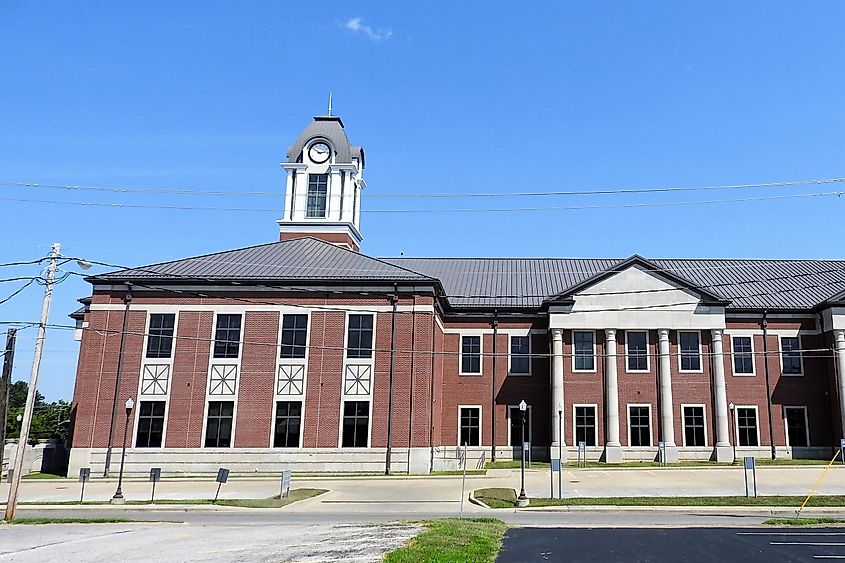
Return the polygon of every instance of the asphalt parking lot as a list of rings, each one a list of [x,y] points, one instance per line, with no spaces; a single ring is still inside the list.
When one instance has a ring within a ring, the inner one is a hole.
[[[510,529],[506,534],[498,562],[560,561],[573,562],[583,561],[672,563],[712,561],[740,561],[744,563],[759,562],[771,563],[807,561],[845,560],[845,528],[784,529],[774,528],[671,528],[653,529],[631,528],[538,528],[524,527]]]

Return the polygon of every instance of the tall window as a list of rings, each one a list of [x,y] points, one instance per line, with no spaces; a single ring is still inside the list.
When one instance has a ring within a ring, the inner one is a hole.
[[[476,407],[460,407],[460,428],[459,445],[476,446],[480,446],[480,408]]]
[[[170,358],[171,356],[175,322],[175,314],[151,314],[148,334],[146,356],[148,358]]]
[[[648,406],[629,406],[630,447],[638,447],[651,446],[650,409]]]
[[[301,424],[302,404],[300,401],[277,401],[273,447],[299,447],[300,428]]]
[[[789,443],[790,447],[808,447],[809,445],[807,426],[806,408],[802,407],[784,407],[784,412],[786,420]]]
[[[511,336],[510,343],[511,341],[510,373],[515,374],[528,374],[531,372],[530,353],[530,336]]]
[[[701,371],[700,336],[700,332],[689,332],[683,331],[678,333],[680,356],[680,371]]]
[[[342,442],[342,447],[367,447],[368,443],[369,417],[369,401],[346,401],[344,404]]]
[[[310,174],[308,181],[307,199],[306,208],[306,217],[311,218],[326,218],[328,174]]]
[[[481,374],[481,336],[462,336],[461,341],[461,373],[468,374]]]
[[[738,442],[739,446],[759,446],[757,422],[757,409],[753,407],[737,407],[736,410],[738,434]]]
[[[148,447],[157,448],[162,446],[166,401],[141,401],[139,405],[138,422],[138,427],[136,437],[135,447]]]
[[[214,348],[214,358],[237,358],[239,353],[240,334],[241,326],[241,314],[220,314],[217,316]]]
[[[575,438],[574,445],[577,446],[583,441],[586,446],[596,446],[596,406],[575,406]]]
[[[230,447],[233,422],[233,417],[234,403],[231,401],[211,401],[208,405],[208,415],[206,428],[205,447]]]
[[[645,331],[626,331],[627,355],[627,367],[628,371],[648,371],[649,367],[648,346],[648,333]]]
[[[732,339],[733,355],[734,373],[739,374],[754,374],[754,359],[752,351],[752,337],[748,336],[734,336]]]
[[[706,446],[704,412],[704,406],[683,406],[684,444],[687,447],[701,447]]]
[[[347,339],[347,358],[371,358],[373,350],[373,315],[369,314],[349,314],[349,321]]]
[[[305,358],[306,351],[308,315],[298,314],[284,315],[282,322],[281,348],[280,353],[280,358]]]
[[[573,335],[574,347],[574,370],[579,371],[591,371],[595,370],[594,344],[594,333],[591,331],[574,331]]]
[[[799,337],[781,337],[781,353],[783,369],[782,372],[787,375],[800,375],[803,373],[800,341]]]

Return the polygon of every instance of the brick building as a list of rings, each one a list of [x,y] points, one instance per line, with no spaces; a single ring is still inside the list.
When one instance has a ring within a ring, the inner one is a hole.
[[[662,442],[668,459],[711,459],[728,462],[741,455],[797,457],[827,456],[843,435],[845,386],[837,374],[845,371],[845,261],[724,260],[566,259],[373,258],[361,253],[360,215],[365,151],[350,144],[339,117],[319,116],[306,128],[287,153],[285,203],[278,242],[91,276],[92,294],[76,314],[81,344],[74,398],[75,411],[70,472],[84,465],[102,472],[112,434],[114,466],[127,422],[127,470],[140,473],[155,465],[172,472],[205,472],[223,465],[237,471],[383,471],[422,473],[457,466],[457,446],[466,443],[472,463],[517,456],[521,442],[518,403],[528,403],[526,432],[535,459],[573,456],[581,443],[588,458],[609,461],[654,459]],[[130,396],[136,404],[127,420],[123,405]]]

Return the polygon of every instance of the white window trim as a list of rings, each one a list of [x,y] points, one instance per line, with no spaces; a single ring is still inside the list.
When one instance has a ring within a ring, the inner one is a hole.
[[[735,405],[734,415],[735,435],[735,442],[737,448],[747,448],[762,447],[760,436],[759,409],[757,405]],[[743,446],[739,445],[739,423],[738,410],[740,409],[753,409],[755,413],[755,426],[757,438],[757,446]]]
[[[313,221],[317,222],[321,221],[325,221],[329,218],[330,210],[331,191],[332,185],[331,178],[332,174],[327,170],[324,172],[319,172],[315,170],[305,172],[305,202],[304,200],[305,206],[303,210],[303,219],[306,221]],[[324,215],[320,216],[308,216],[308,198],[310,186],[310,177],[313,175],[326,175],[326,200]],[[326,162],[321,165],[315,165],[318,166],[325,166]],[[332,149],[332,153],[334,153],[334,149]]]
[[[456,442],[457,447],[462,448],[463,444],[460,443],[461,427],[461,410],[467,408],[477,408],[479,415],[479,442],[477,446],[467,446],[468,448],[477,447],[484,447],[483,434],[483,410],[482,405],[466,405],[462,404],[457,406],[457,427]]]
[[[707,415],[707,409],[705,404],[680,403],[680,411],[682,426],[682,439],[683,447],[694,449],[705,449],[709,448],[709,436],[707,422],[708,422]],[[686,438],[686,420],[684,416],[684,407],[694,407],[702,409],[703,417],[704,441],[704,446],[688,446]]]
[[[132,433],[128,447],[132,448],[136,447],[138,426],[140,413],[140,401],[165,401],[165,414],[163,424],[161,448],[144,447],[145,450],[155,450],[164,448],[166,443],[170,403],[169,399],[173,385],[173,369],[176,351],[179,319],[179,313],[170,311],[161,312],[155,309],[151,309],[146,312],[145,328],[141,352],[141,366],[138,381],[137,391],[134,398],[136,406],[131,429]],[[147,358],[146,354],[152,314],[174,314],[174,328],[171,351],[169,358]],[[144,367],[147,363],[152,364],[167,364],[169,368],[167,392],[165,395],[146,395],[142,394]]]
[[[372,312],[351,310],[345,311],[344,334],[344,346],[342,354],[344,365],[347,363],[369,363],[374,364],[377,352],[377,340],[378,314]],[[351,315],[371,316],[373,320],[372,352],[370,358],[351,358],[347,356],[349,349],[349,324]],[[309,332],[307,340],[310,345],[310,327],[311,319],[309,310]]]
[[[372,411],[373,409],[373,401],[372,397],[360,396],[342,396],[340,404],[337,447],[342,450],[352,450],[359,451],[371,448],[371,444],[373,421]],[[344,411],[344,406],[346,402],[368,402],[368,418],[367,441],[367,445],[362,447],[356,446],[343,446],[343,433]],[[304,415],[304,405],[303,407],[303,417]]]
[[[804,364],[804,357],[803,352],[799,352],[800,373],[785,373],[783,369],[783,354],[784,352],[782,342],[784,338],[797,338],[799,350],[803,349],[803,345],[800,334],[793,336],[778,335],[779,359],[781,376],[786,377],[803,377],[805,373]]]
[[[799,409],[803,411],[804,417],[806,439],[807,447],[810,447],[811,442],[810,441],[809,424],[807,406],[803,405],[783,405],[783,414],[785,437],[785,442],[787,447],[792,447],[789,440],[789,431],[788,422],[786,414],[786,409]],[[805,446],[795,446],[801,448]]]
[[[527,442],[533,445],[533,434],[532,430],[533,414],[532,404],[527,405],[527,419],[526,423],[527,429]],[[512,409],[519,411],[519,405],[507,405],[508,434],[508,446],[512,447],[516,445],[511,443],[510,426],[511,428],[511,417]]]
[[[634,448],[638,450],[641,450],[653,448],[653,426],[652,405],[649,403],[628,403],[626,406],[627,413],[628,441],[627,443],[629,448]],[[647,407],[649,414],[649,446],[631,446],[631,428],[632,430],[631,421],[631,407]]]
[[[577,448],[578,444],[576,440],[577,432],[577,421],[576,412],[578,407],[589,407],[594,409],[594,418],[595,422],[594,427],[594,438],[595,446],[586,446],[589,447],[595,447],[599,446],[598,435],[599,420],[598,415],[598,404],[587,404],[579,403],[572,405],[572,420],[571,431],[572,445]]]
[[[459,375],[474,376],[482,376],[484,372],[484,342],[484,336],[480,334],[466,334],[462,333],[459,337]],[[479,340],[479,372],[467,372],[463,371],[463,360],[464,356],[463,347],[463,339],[466,337],[477,337]]]
[[[703,369],[704,365],[702,355],[702,338],[700,330],[681,330],[676,331],[677,337],[677,345],[678,367],[679,373],[703,373]],[[682,358],[681,335],[685,333],[693,333],[698,335],[698,347],[699,369],[695,370],[690,370],[682,369]]]
[[[650,341],[648,330],[625,330],[625,367],[627,373],[650,373],[651,369],[651,355],[649,351]],[[629,333],[644,333],[646,336],[645,346],[646,344],[646,354],[647,368],[644,370],[635,370],[629,369],[629,348],[628,341]]]
[[[278,337],[276,353],[276,371],[274,375],[274,396],[276,401],[281,400],[295,400],[300,399],[304,401],[307,394],[308,374],[308,365],[310,356],[311,342],[312,311],[291,310],[293,311],[283,311],[279,313],[278,328]],[[307,315],[306,328],[305,358],[280,358],[282,343],[283,320],[285,315]],[[303,386],[301,395],[282,395],[278,394],[278,383],[280,368],[284,365],[301,365],[303,368]],[[271,443],[272,445],[273,432],[271,430]],[[344,347],[344,361],[345,359],[345,349]]]
[[[738,334],[730,334],[731,358],[730,356],[731,364],[732,374],[737,377],[752,377],[756,376],[756,368],[755,341],[754,335]],[[734,360],[734,355],[736,354],[734,340],[736,338],[750,338],[751,343],[752,373],[740,373],[736,371],[736,366]]]
[[[202,433],[200,437],[200,448],[207,450],[221,450],[226,451],[235,449],[235,442],[238,404],[237,395],[233,397],[225,396],[212,396],[212,398],[206,397],[203,419],[203,424]],[[232,424],[230,440],[230,447],[217,447],[205,446],[205,437],[207,429],[209,404],[211,402],[233,402]]]
[[[533,361],[532,354],[533,346],[531,334],[508,334],[508,375],[516,377],[530,377],[533,372]],[[528,339],[528,372],[512,372],[512,342],[513,337],[520,337]]]
[[[167,398],[163,396],[154,396],[148,395],[141,398],[135,398],[135,405],[133,417],[133,422],[131,430],[133,434],[127,439],[128,443],[127,447],[132,448],[137,448],[137,434],[140,416],[140,408],[141,402],[165,402],[165,412],[163,421],[162,438],[160,447],[146,447],[140,448],[144,451],[155,451],[164,449],[166,447],[167,427],[169,412],[169,392]],[[203,434],[203,443],[204,441],[204,432]]]
[[[206,380],[206,389],[202,433],[200,437],[201,443],[201,448],[214,450],[215,449],[228,450],[236,448],[236,433],[241,372],[241,364],[243,355],[244,337],[246,326],[246,311],[238,310],[236,311],[215,311],[212,320],[210,345],[208,365],[208,374]],[[230,446],[226,448],[209,447],[205,446],[205,437],[207,429],[209,402],[227,402],[233,402],[232,426],[230,440]],[[220,314],[239,314],[241,318],[241,324],[239,336],[238,358],[214,358],[214,350],[216,337],[217,319]],[[236,366],[236,376],[234,393],[230,395],[210,395],[210,386],[212,370],[214,363]]]
[[[277,396],[273,402],[269,439],[269,449],[276,451],[291,451],[303,448],[305,412],[305,400],[304,396]],[[278,403],[279,401],[290,402],[297,402],[301,403],[300,415],[299,442],[298,448],[282,447],[275,447],[274,444],[276,419]]]
[[[571,333],[571,366],[573,373],[597,373],[596,343],[596,330],[572,330]],[[575,335],[577,333],[588,333],[592,334],[592,347],[593,369],[576,369],[576,358]]]

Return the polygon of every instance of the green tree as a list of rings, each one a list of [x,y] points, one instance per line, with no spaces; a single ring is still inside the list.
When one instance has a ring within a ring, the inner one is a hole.
[[[69,428],[70,405],[63,400],[46,404],[44,396],[36,390],[35,404],[30,432],[30,442],[35,443],[42,439],[58,439],[67,443]],[[23,415],[29,385],[24,381],[16,381],[9,388],[9,406],[6,423],[7,437],[17,439],[20,435],[20,428],[21,424],[17,419],[18,415]]]

